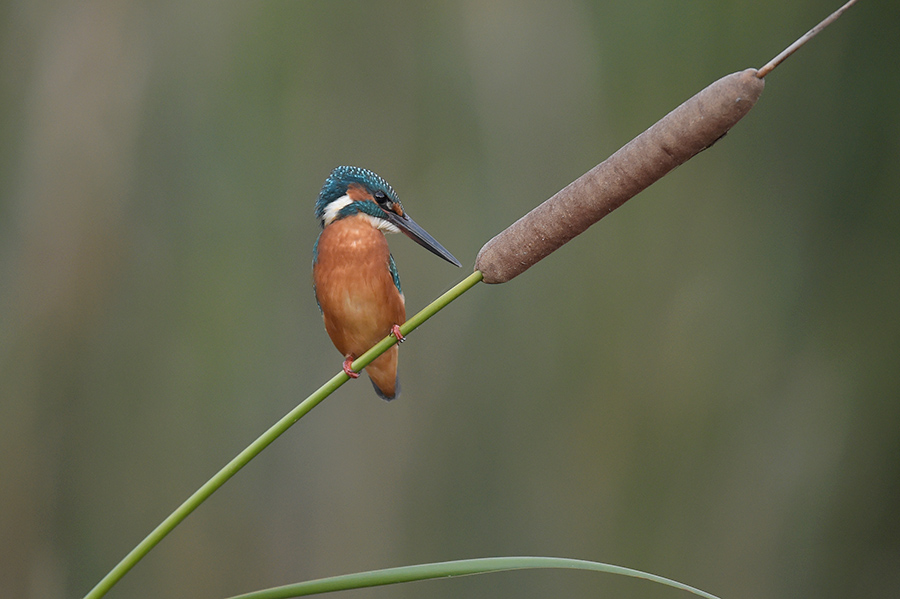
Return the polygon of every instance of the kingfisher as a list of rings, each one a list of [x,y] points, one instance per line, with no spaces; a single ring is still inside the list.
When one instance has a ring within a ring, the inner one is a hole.
[[[401,343],[404,339],[399,327],[406,321],[405,302],[396,266],[384,234],[401,232],[436,255],[458,267],[460,263],[454,256],[409,217],[392,187],[380,176],[364,168],[341,165],[333,170],[324,183],[315,205],[315,214],[322,228],[314,246],[312,266],[315,297],[323,316],[326,331],[337,349],[344,356],[343,371],[353,379],[360,375],[351,368],[353,361],[386,336],[392,334]],[[386,400],[394,399],[400,391],[398,368],[398,348],[396,344],[365,367],[377,395]]]

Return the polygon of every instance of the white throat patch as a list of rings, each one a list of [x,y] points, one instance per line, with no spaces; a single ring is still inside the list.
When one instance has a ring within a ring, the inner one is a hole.
[[[326,226],[332,223],[338,215],[341,210],[353,202],[353,200],[347,195],[345,195],[329,203],[325,208],[323,216],[323,226]]]

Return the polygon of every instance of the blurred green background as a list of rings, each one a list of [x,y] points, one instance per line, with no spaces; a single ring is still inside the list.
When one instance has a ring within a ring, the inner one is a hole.
[[[81,596],[177,505],[262,431],[340,369],[340,359],[323,330],[310,285],[314,198],[331,168],[342,163],[370,167],[392,183],[412,216],[468,266],[486,240],[613,152],[696,91],[729,72],[760,66],[838,6],[838,1],[743,1],[476,2],[8,2],[0,6],[0,576],[1,597],[51,598]],[[391,404],[378,399],[365,379],[346,385],[230,481],[117,585],[110,597],[215,597],[317,577],[435,560],[527,554],[579,557],[649,570],[730,598],[898,597],[900,585],[900,3],[865,0],[769,76],[758,106],[721,141],[519,278],[502,286],[479,285],[414,334],[400,351],[404,393]],[[567,572],[514,573],[355,592],[347,597],[677,597],[680,593],[635,580]],[[466,275],[396,235],[391,242],[411,314]]]

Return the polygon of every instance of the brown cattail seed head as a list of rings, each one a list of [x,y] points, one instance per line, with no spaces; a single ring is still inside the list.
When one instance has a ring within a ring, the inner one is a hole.
[[[554,251],[670,171],[717,141],[752,108],[762,92],[765,80],[758,78],[756,69],[748,69],[721,78],[685,102],[608,158],[537,207],[485,244],[476,258],[475,268],[482,272],[486,283],[503,283],[518,275]]]

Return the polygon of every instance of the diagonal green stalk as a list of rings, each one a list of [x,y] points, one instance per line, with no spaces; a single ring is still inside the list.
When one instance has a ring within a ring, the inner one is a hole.
[[[187,499],[132,550],[86,595],[84,599],[97,599],[103,596],[154,547],[201,504],[250,461],[295,423],[350,379],[342,370],[272,426],[242,451]],[[408,320],[401,327],[401,333],[406,336],[463,293],[482,280],[482,272],[475,271]],[[353,369],[359,371],[398,341],[389,335],[357,359],[352,365]]]
[[[383,569],[319,579],[257,591],[233,597],[230,599],[281,599],[346,590],[432,579],[523,569],[555,568],[587,570],[639,578],[689,592],[707,599],[719,599],[714,595],[674,580],[630,568],[584,560],[564,558],[523,556],[468,559]]]
[[[481,271],[476,270],[462,281],[439,297],[419,312],[410,318],[400,327],[402,335],[406,336],[430,318],[437,312],[483,279]],[[351,366],[353,370],[358,372],[397,342],[395,337],[389,335],[353,362]],[[341,373],[346,378],[341,384],[350,378],[345,374]]]

